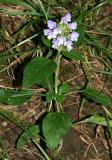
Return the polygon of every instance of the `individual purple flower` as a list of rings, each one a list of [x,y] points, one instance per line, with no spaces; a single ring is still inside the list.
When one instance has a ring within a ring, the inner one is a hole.
[[[77,22],[72,22],[74,23],[69,23],[68,25],[68,29],[75,30],[77,27]]]
[[[48,34],[47,38],[49,39],[56,38],[56,35],[53,34],[55,33],[51,30]]]
[[[61,33],[61,31],[59,27],[57,27],[53,29],[54,36],[55,34],[56,36]]]
[[[78,33],[74,31],[75,32],[70,33],[69,36],[71,41],[78,41],[79,33]]]
[[[56,49],[57,48],[60,46],[59,41],[56,39],[55,39],[51,42],[53,43],[52,48]]]
[[[48,36],[48,35],[51,30],[49,29],[44,29],[44,35],[47,36]]]
[[[53,20],[48,20],[47,25],[48,23],[48,28],[50,29],[54,29],[56,26],[56,22],[52,21]]]
[[[66,46],[68,51],[72,50],[72,46],[73,44],[71,40],[66,41],[64,42],[64,46]]]
[[[71,40],[68,40],[64,42],[64,46],[71,45],[73,44]]]
[[[57,39],[60,45],[64,44],[64,43],[66,40],[67,39],[63,36],[59,36]]]
[[[68,13],[62,18],[61,17],[61,22],[59,23],[63,24],[66,24],[71,21],[71,15],[72,14]]]

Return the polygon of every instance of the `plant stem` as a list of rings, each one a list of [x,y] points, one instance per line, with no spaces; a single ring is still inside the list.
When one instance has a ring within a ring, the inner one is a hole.
[[[57,112],[60,112],[60,106],[56,98],[55,99],[55,100]]]
[[[24,126],[20,126],[21,129],[27,133],[30,137],[35,146],[38,148],[46,159],[47,160],[52,160],[46,152],[42,147],[36,140],[34,136],[26,129],[25,130]]]
[[[58,78],[59,72],[60,62],[61,56],[59,51],[56,57],[55,61],[57,65],[57,67],[55,73],[55,93],[58,93],[58,86],[59,82]]]
[[[57,65],[57,67],[55,73],[55,92],[57,95],[58,91],[59,79],[58,80],[59,73],[59,69],[60,67],[61,55],[59,50],[58,53],[56,57],[55,61]],[[56,106],[57,108],[56,107],[58,113],[59,111],[60,113],[60,107],[58,102],[55,97]]]
[[[82,15],[83,16],[82,12],[83,14],[82,4],[82,0],[80,0],[79,3],[80,9],[81,21],[82,23],[82,17],[83,19]]]
[[[47,160],[51,160],[51,159],[41,146],[41,145],[36,142],[37,141],[33,139],[34,144],[35,144],[42,153],[46,159]]]
[[[79,110],[79,118],[81,118],[81,113],[84,105],[86,101],[86,98],[85,97],[81,99]],[[85,88],[88,88],[90,84],[90,81],[87,81]]]

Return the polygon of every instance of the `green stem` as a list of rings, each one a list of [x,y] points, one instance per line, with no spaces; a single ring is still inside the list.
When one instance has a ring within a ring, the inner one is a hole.
[[[81,21],[82,23],[82,17],[83,19],[82,15],[83,16],[82,12],[83,14],[82,2],[82,0],[80,0],[79,3],[80,9]]]
[[[34,137],[34,136],[31,135],[30,132],[29,132],[25,129],[22,130],[26,130],[25,131],[30,137],[35,146],[38,148],[46,159],[47,160],[52,160],[42,147],[36,140]]]
[[[82,98],[79,109],[79,118],[81,118],[81,113],[84,105],[86,101],[86,98]],[[90,84],[90,81],[88,81],[85,88],[88,88]]]
[[[46,159],[47,160],[51,160],[51,159],[41,146],[42,145],[40,145],[33,139],[34,144],[35,144],[42,153]]]
[[[60,106],[56,98],[55,99],[55,100],[57,112],[60,112]]]
[[[27,133],[30,137],[35,146],[38,148],[46,159],[47,160],[52,160],[46,152],[42,147],[36,140],[34,136],[26,129],[25,130],[24,126],[20,126],[21,129]]]
[[[91,67],[88,61],[88,59],[85,53],[84,55],[85,59],[85,63],[81,65],[83,65],[83,67],[84,73],[86,77],[86,80],[85,89],[89,87],[90,86],[91,78]],[[81,119],[81,113],[84,105],[86,101],[86,98],[85,97],[81,99],[81,101],[79,109],[79,116]]]
[[[61,55],[59,50],[58,53],[56,57],[55,61],[57,65],[57,67],[55,73],[55,93],[58,94],[58,90],[59,80],[58,78],[59,74],[59,69],[60,67]],[[57,110],[57,112],[60,112],[60,108],[59,104],[56,99],[55,99]]]

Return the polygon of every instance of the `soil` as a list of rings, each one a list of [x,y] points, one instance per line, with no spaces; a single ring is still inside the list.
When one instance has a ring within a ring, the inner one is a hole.
[[[111,151],[112,147],[111,140],[108,140],[105,130],[106,129],[99,126],[92,124],[82,124],[80,125],[74,125],[63,139],[63,145],[60,149],[58,153],[48,151],[51,156],[53,160],[112,160]],[[34,146],[30,143],[21,148],[16,148],[15,143],[18,138],[18,135],[20,135],[21,131],[18,127],[1,117],[0,120],[1,125],[0,126],[0,135],[7,145],[8,156],[9,160],[42,160],[41,154],[36,150]],[[29,124],[36,124],[38,118],[43,112],[46,108],[46,103],[39,97],[32,97],[32,99],[26,103],[21,106],[13,108],[12,106],[0,104],[0,108],[2,108],[12,112],[15,115]],[[86,79],[81,66],[78,62],[75,61],[73,62],[63,59],[61,65],[60,78],[61,82],[69,82],[71,91],[75,91],[78,86],[83,87],[85,83]],[[15,82],[19,76],[21,78],[20,72],[15,79],[15,72],[19,70],[23,71],[24,65],[22,69],[18,67],[25,62],[25,58],[18,60],[18,57],[14,56],[15,57],[5,59],[0,62],[0,70],[5,72],[0,73],[0,88],[12,88],[16,87],[16,88],[20,87],[18,83],[14,86]],[[1,53],[11,46],[13,45],[10,42],[10,38],[22,25],[26,21],[26,17],[20,18],[22,17],[13,17],[2,14],[0,16],[1,22],[0,22],[2,33],[9,33],[9,37],[1,35],[0,46],[0,51]],[[79,120],[79,109],[81,97],[76,91],[72,95],[68,95],[62,105],[63,107],[63,111],[69,113],[74,120]],[[111,78],[109,77],[107,86],[105,84],[105,80],[103,76],[96,73],[94,73],[91,78],[92,80],[91,85],[93,88],[100,89],[100,91],[108,92],[112,95],[112,87]],[[83,109],[80,116],[82,118],[95,113],[102,113],[102,107],[92,102],[86,101],[84,104]],[[92,66],[95,70],[98,69],[98,70],[104,67],[99,61],[95,59],[88,53],[87,54]],[[108,9],[108,15],[110,15],[112,10],[111,9],[112,6],[106,6],[100,14],[98,21],[98,25],[105,23],[101,21],[102,12]],[[24,44],[18,50],[24,51],[27,48],[33,47],[36,45],[32,42]],[[31,35],[32,31],[33,30],[29,30],[26,35]],[[33,86],[33,89],[38,89],[38,86]],[[107,25],[107,29],[108,31],[111,25]],[[12,65],[12,61],[16,61],[15,65]],[[106,12],[103,17],[107,16]],[[20,41],[22,37],[18,37]],[[108,21],[107,24],[111,24]],[[3,152],[0,150],[1,154]],[[33,53],[31,56],[35,54]]]

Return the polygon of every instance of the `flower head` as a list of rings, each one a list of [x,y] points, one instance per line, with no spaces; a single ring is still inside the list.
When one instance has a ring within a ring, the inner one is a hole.
[[[48,39],[52,40],[52,48],[57,49],[65,49],[69,51],[71,51],[73,48],[73,41],[78,41],[79,35],[79,33],[75,32],[75,30],[77,27],[77,22],[71,22],[71,15],[72,14],[68,13],[62,18],[61,19],[61,20],[59,24],[55,24],[57,23],[51,20],[48,20],[47,25],[48,23],[48,28],[46,29],[44,29],[44,35],[47,36]]]

